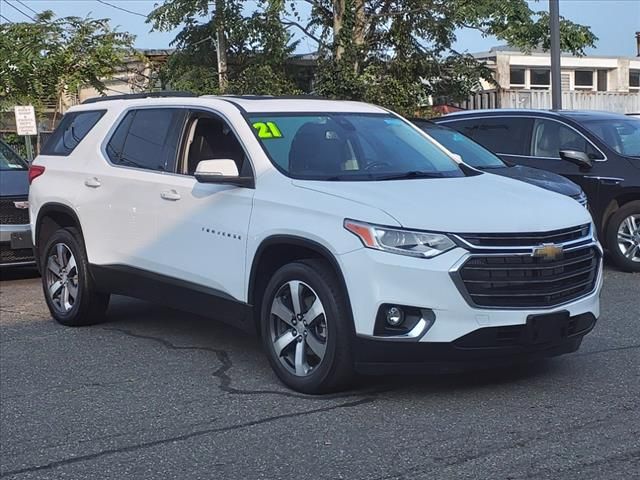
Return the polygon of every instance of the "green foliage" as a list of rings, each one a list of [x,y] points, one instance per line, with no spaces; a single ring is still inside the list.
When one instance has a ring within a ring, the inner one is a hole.
[[[215,39],[218,22],[223,24],[227,47],[228,69],[228,84],[226,93],[281,94],[290,94],[298,92],[294,83],[288,76],[286,62],[295,49],[296,44],[280,22],[280,16],[284,7],[280,1],[260,1],[258,10],[249,15],[243,14],[243,2],[239,0],[219,0],[213,3],[199,0],[170,0],[155,9],[149,16],[149,21],[155,29],[168,30],[184,23],[183,28],[172,43],[176,50],[161,72],[163,80],[174,89],[187,90],[202,94],[213,94],[220,93]]]
[[[410,115],[432,98],[463,99],[479,88],[481,80],[493,82],[491,70],[471,56],[457,52],[452,48],[458,29],[469,28],[491,35],[525,51],[538,47],[549,48],[548,13],[532,11],[525,0],[304,0],[312,6],[309,16],[301,15],[296,2],[280,0],[260,0],[254,13],[247,15],[240,0],[168,0],[150,14],[149,20],[156,29],[170,29],[184,23],[184,27],[175,40],[177,50],[165,67],[163,75],[173,88],[193,90],[199,93],[215,93],[219,92],[215,43],[216,26],[224,25],[228,57],[229,83],[227,91],[232,93],[275,94],[294,93],[296,89],[292,71],[287,65],[287,58],[296,49],[290,32],[294,29],[318,45],[319,61],[315,75],[315,93],[336,98],[362,100],[382,105]],[[563,19],[561,23],[561,48],[579,56],[597,40],[588,28]]]
[[[526,0],[313,0],[312,18],[303,28],[318,40],[322,58],[317,85],[318,92],[331,97],[360,99],[373,102],[407,113],[412,113],[430,97],[462,100],[479,87],[481,79],[493,83],[490,69],[469,55],[456,52],[452,47],[459,29],[468,28],[479,30],[485,35],[491,35],[525,51],[540,46],[547,49],[549,45],[548,13],[531,11]],[[593,45],[597,39],[588,28],[563,19],[561,23],[561,48],[579,56],[585,48]]]
[[[124,64],[125,57],[131,53],[132,36],[112,30],[107,20],[74,17],[56,18],[50,10],[37,15],[35,23],[6,23],[0,25],[0,107],[7,108],[17,104],[32,104],[38,108],[48,103],[56,103],[63,93],[77,93],[81,86],[89,84],[101,92],[106,88],[102,80],[111,76]]]

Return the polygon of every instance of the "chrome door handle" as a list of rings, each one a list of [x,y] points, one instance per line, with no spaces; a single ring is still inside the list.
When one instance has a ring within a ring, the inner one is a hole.
[[[93,177],[86,179],[84,182],[85,186],[92,188],[97,188],[101,186],[101,183],[97,177]]]
[[[166,199],[164,200],[176,201],[180,199],[181,197],[179,193],[176,190],[173,189],[161,192],[161,198]]]

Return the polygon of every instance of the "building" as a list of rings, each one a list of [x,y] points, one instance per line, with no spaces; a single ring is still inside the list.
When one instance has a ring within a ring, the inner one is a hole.
[[[563,91],[610,92],[629,92],[636,93],[640,91],[640,59],[632,57],[585,56],[581,57],[562,55],[561,60],[561,78]],[[494,77],[500,88],[505,89],[550,90],[550,56],[548,52],[535,51],[527,55],[509,46],[505,47],[494,47],[488,52],[474,54],[475,58],[487,64],[494,72]],[[494,86],[485,85],[490,88]]]
[[[110,78],[104,80],[105,89],[104,93],[99,92],[98,90],[89,85],[82,87],[78,94],[77,98],[69,99],[68,103],[65,107],[80,103],[89,98],[95,97],[103,95],[109,96],[143,92],[155,88],[161,89],[163,87],[159,83],[158,70],[167,60],[169,56],[173,53],[173,49],[164,50],[152,49],[140,50],[133,56],[127,59],[123,68]]]
[[[561,79],[564,108],[596,109],[623,112],[640,111],[640,57],[583,56],[561,55]],[[551,61],[549,53],[538,50],[526,54],[512,47],[493,47],[490,51],[474,54],[474,57],[486,64],[493,72],[495,83],[483,82],[481,91],[463,105],[469,108],[551,108]]]

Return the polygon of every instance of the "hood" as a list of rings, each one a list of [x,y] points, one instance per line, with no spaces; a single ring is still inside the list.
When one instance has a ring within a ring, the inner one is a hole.
[[[586,209],[572,199],[522,182],[494,175],[483,174],[469,177],[386,181],[335,182],[323,181],[293,180],[294,185],[377,208],[394,218],[402,227],[409,228],[454,233],[495,233],[540,232],[570,227],[591,222],[591,218]],[[355,220],[368,221],[365,217]]]
[[[495,168],[484,170],[486,172],[518,180],[561,194],[572,197],[578,196],[582,191],[581,187],[570,180],[560,175],[548,171],[519,165]]]
[[[0,173],[0,196],[16,197],[19,196],[28,196],[29,189],[28,178],[28,170],[2,170]]]

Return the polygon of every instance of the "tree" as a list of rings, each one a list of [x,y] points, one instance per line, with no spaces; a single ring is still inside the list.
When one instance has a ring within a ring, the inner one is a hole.
[[[478,87],[481,79],[492,81],[490,70],[471,56],[456,51],[452,48],[458,28],[470,28],[478,30],[485,35],[492,35],[526,51],[539,46],[549,48],[548,14],[532,11],[524,0],[306,0],[312,6],[310,17],[304,22],[293,3],[289,11],[297,21],[288,23],[316,42],[321,56],[321,65],[317,84],[318,92],[324,95],[367,100],[409,113],[413,112],[417,104],[431,96],[444,96],[454,100],[464,98]],[[575,54],[584,54],[584,47],[593,46],[597,39],[588,28],[563,19],[561,26],[561,48]]]
[[[191,90],[197,93],[237,93],[276,94],[293,93],[297,89],[286,72],[286,61],[297,45],[280,21],[284,5],[282,0],[260,0],[256,10],[250,14],[245,14],[242,0],[169,0],[151,12],[148,19],[154,29],[168,30],[181,25],[185,25],[172,43],[177,51],[172,55],[162,73],[163,79],[175,89]]]
[[[32,104],[39,109],[44,105],[54,103],[57,107],[63,95],[78,93],[81,86],[89,84],[101,92],[105,91],[104,79],[111,77],[124,65],[124,60],[131,52],[133,37],[125,33],[116,32],[110,28],[108,20],[72,17],[56,18],[50,10],[37,15],[34,23],[7,23],[0,25],[0,107],[5,109],[17,104]]]

